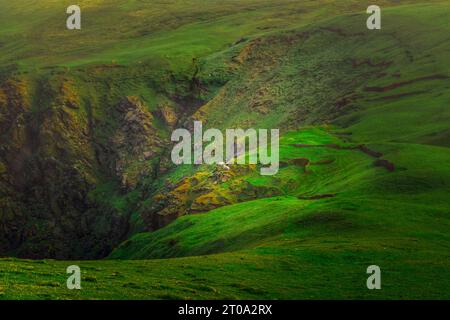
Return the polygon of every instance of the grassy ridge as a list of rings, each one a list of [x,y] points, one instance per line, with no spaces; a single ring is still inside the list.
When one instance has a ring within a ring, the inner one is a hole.
[[[206,1],[191,0],[187,1],[175,0],[160,2],[154,2],[98,0],[94,1],[82,0],[77,3],[82,9],[82,31],[70,31],[65,28],[66,4],[53,0],[40,1],[38,6],[33,0],[12,1],[0,1],[2,9],[0,24],[2,44],[0,66],[15,64],[24,71],[30,71],[40,67],[65,66],[77,66],[85,64],[111,63],[130,64],[154,59],[167,61],[176,67],[190,64],[193,57],[205,56],[224,48],[243,37],[260,35],[303,26],[316,20],[343,13],[363,11],[368,5],[355,0],[336,3],[332,1],[302,1],[300,8],[297,1],[287,0],[279,1],[275,4],[268,0],[241,1],[237,0],[220,1],[216,0]],[[380,5],[393,5],[396,1],[380,1]],[[419,1],[404,1],[404,3],[413,3]]]

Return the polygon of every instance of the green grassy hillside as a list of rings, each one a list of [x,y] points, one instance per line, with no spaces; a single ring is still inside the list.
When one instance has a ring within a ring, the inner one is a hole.
[[[117,179],[105,168],[91,169],[95,182],[88,198],[104,213],[106,209],[130,220],[121,242],[105,260],[75,261],[0,259],[0,299],[340,299],[449,299],[450,277],[450,150],[449,31],[450,6],[445,2],[403,1],[400,7],[397,1],[382,1],[382,31],[370,31],[365,28],[365,4],[359,1],[262,1],[208,1],[197,7],[198,0],[189,2],[171,1],[151,6],[141,1],[123,1],[112,7],[108,1],[81,2],[87,6],[84,28],[77,36],[56,28],[61,4],[49,1],[32,15],[37,21],[25,23],[27,1],[0,2],[13,13],[0,20],[3,25],[0,63],[6,76],[26,78],[34,87],[45,74],[51,84],[62,76],[70,79],[83,101],[76,117],[94,120],[92,137],[98,145],[107,145],[111,134],[123,133],[120,116],[109,110],[127,95],[142,100],[150,134],[160,140],[157,169],[152,161],[141,161],[132,153],[118,153],[125,166]],[[164,167],[164,152],[171,127],[167,118],[159,114],[170,104],[182,125],[201,119],[207,127],[230,128],[240,127],[281,128],[280,154],[281,168],[276,176],[260,176],[258,167],[232,168],[230,175],[219,181],[214,167]],[[83,270],[82,290],[74,292],[66,289],[66,266],[77,264]],[[382,268],[382,291],[366,289],[366,267],[375,264]],[[30,31],[30,25],[40,24],[45,32]],[[154,231],[144,231],[163,221],[165,226]],[[134,188],[119,186],[124,177]],[[43,100],[31,102],[39,111]],[[122,23],[114,25],[108,22],[115,17]],[[174,216],[179,217],[173,222],[164,220]],[[91,159],[89,153],[78,160]]]
[[[37,3],[32,0],[9,1],[3,0],[0,3],[2,7],[1,19],[2,53],[0,64],[4,66],[14,64],[28,72],[38,67],[73,66],[114,62],[121,64],[136,64],[140,60],[158,59],[180,67],[190,64],[193,57],[203,56],[219,51],[243,37],[260,35],[303,26],[316,20],[343,13],[363,11],[367,8],[366,4],[355,0],[339,2],[329,1],[301,1],[283,0],[275,3],[269,0],[254,0],[250,1],[230,0],[225,1],[173,0],[161,2],[156,1],[104,0],[81,0],[77,3],[82,9],[82,27],[80,31],[72,32],[65,29],[65,12],[68,5],[56,0],[44,0]],[[379,1],[380,5],[393,5],[398,1]],[[401,3],[413,3],[418,1],[411,0]]]

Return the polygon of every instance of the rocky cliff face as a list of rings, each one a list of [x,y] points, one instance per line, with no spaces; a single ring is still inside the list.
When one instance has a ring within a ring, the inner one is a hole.
[[[143,205],[140,210],[149,230],[156,230],[165,226],[177,218],[184,215],[204,213],[223,206],[256,199],[278,195],[280,194],[280,190],[274,187],[262,186],[255,186],[247,182],[245,178],[257,173],[257,169],[255,165],[232,165],[227,169],[217,164],[214,168],[207,168],[201,169],[191,176],[185,178],[173,185],[169,183],[159,192],[154,195],[148,205]]]
[[[158,157],[161,152],[162,143],[157,131],[153,126],[154,117],[148,110],[148,109],[137,97],[127,97],[117,105],[116,109],[119,114],[119,127],[110,141],[116,154],[115,173],[120,179],[122,186],[128,190],[136,188],[141,178],[147,177],[155,175],[154,168],[158,161]]]
[[[9,254],[30,258],[50,257],[63,259],[78,258],[96,258],[105,256],[122,240],[128,229],[128,217],[116,207],[104,201],[98,201],[89,195],[105,178],[119,181],[126,190],[134,189],[141,176],[152,176],[152,162],[160,151],[161,141],[153,125],[153,116],[139,99],[134,97],[125,98],[112,109],[111,118],[116,119],[109,144],[98,141],[89,107],[77,93],[79,89],[71,80],[61,79],[55,83],[46,83],[41,87],[31,80],[23,79],[6,80],[0,87],[0,256]],[[107,168],[108,162],[113,170]]]

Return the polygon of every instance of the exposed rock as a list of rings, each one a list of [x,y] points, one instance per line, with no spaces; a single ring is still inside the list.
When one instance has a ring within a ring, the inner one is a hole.
[[[119,178],[124,188],[129,189],[135,188],[142,177],[153,175],[155,164],[151,163],[154,158],[160,151],[161,142],[157,131],[153,125],[153,117],[144,103],[135,97],[127,97],[117,105],[118,117],[119,126],[111,142],[116,154],[116,158],[115,173]]]
[[[5,81],[0,88],[0,255],[13,251],[18,257],[72,259],[104,257],[120,241],[127,228],[127,221],[117,210],[105,204],[101,205],[90,199],[88,195],[98,182],[98,171],[96,157],[89,131],[89,122],[87,117],[80,116],[80,112],[85,112],[70,82],[61,82],[47,92],[38,92],[46,98],[36,111],[30,108],[30,92],[33,86],[23,79]],[[50,84],[45,83],[45,88],[52,88]]]
[[[169,155],[162,154],[160,160],[158,170],[158,174],[161,175],[167,173],[173,165],[173,163]]]
[[[161,115],[161,116],[165,122],[169,127],[173,127],[177,124],[178,120],[178,118],[174,110],[170,105],[166,104],[165,104],[160,107],[159,111]]]
[[[278,195],[280,190],[270,187],[255,186],[243,180],[241,176],[253,172],[257,169],[255,165],[231,165],[228,170],[221,165],[217,165],[212,172],[208,171],[200,171],[189,177],[183,179],[175,185],[169,182],[166,183],[166,189],[153,197],[150,205],[146,206],[141,209],[141,214],[146,223],[149,230],[155,230],[163,227],[174,220],[178,217],[188,214],[197,214],[205,212],[227,205],[250,200]]]

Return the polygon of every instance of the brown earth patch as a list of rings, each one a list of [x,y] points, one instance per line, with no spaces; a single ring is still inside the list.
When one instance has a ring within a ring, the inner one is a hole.
[[[417,91],[405,93],[398,94],[386,96],[381,97],[377,98],[371,99],[368,101],[373,101],[388,100],[392,100],[408,96],[411,96],[425,93],[428,91],[423,91],[423,90],[421,91]]]
[[[379,167],[383,167],[389,171],[389,172],[393,172],[395,169],[395,165],[391,162],[387,160],[379,159],[374,162],[375,167],[376,166]]]
[[[304,148],[319,147],[331,148],[339,150],[358,150],[374,158],[380,158],[384,155],[381,153],[370,149],[365,145],[363,144],[361,145],[345,147],[334,144],[315,145],[297,144],[293,144],[293,146],[300,147]],[[390,172],[391,172],[395,171],[395,167],[394,163],[390,162],[391,161],[381,159],[377,159],[374,163],[375,166],[380,166],[385,168]]]
[[[405,81],[395,82],[386,86],[382,87],[368,87],[364,88],[364,91],[369,92],[379,92],[377,93],[389,91],[403,86],[415,83],[420,81],[435,80],[443,80],[448,79],[448,77],[444,75],[432,75],[430,76],[426,76],[413,79]]]
[[[366,65],[370,67],[389,67],[394,62],[390,61],[383,61],[376,63],[369,59],[364,59],[359,61],[355,59],[351,59],[350,61],[352,65],[353,68],[356,68],[361,66]]]
[[[336,196],[336,194],[320,194],[322,195],[306,196],[298,196],[297,198],[301,200],[318,200],[328,198],[332,198]]]
[[[364,34],[360,32],[358,33],[347,33],[343,30],[339,28],[325,27],[320,28],[320,30],[322,30],[334,33],[339,35],[340,36],[345,37],[356,36],[360,36]]]
[[[370,149],[365,145],[361,145],[357,148],[363,152],[370,156],[377,158],[381,157],[384,155],[381,153]]]

